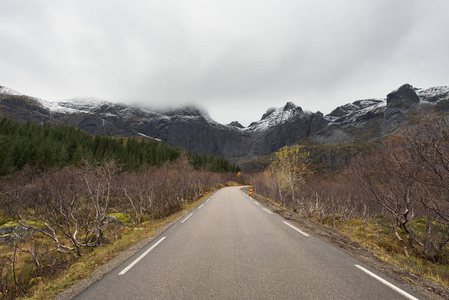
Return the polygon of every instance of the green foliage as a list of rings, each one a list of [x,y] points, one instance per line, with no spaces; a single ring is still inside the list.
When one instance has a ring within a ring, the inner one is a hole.
[[[132,222],[131,216],[129,214],[125,213],[112,213],[107,215],[114,218],[118,221],[123,223],[127,225],[133,225]]]
[[[286,146],[278,150],[274,155],[274,159],[271,165],[280,172],[284,174],[288,174],[287,178],[288,177],[292,177],[292,181],[296,181],[296,179],[301,178],[308,173],[309,161],[310,153],[306,150],[304,146],[295,145],[290,147]]]
[[[291,200],[294,204],[296,200],[295,196],[297,188],[297,184],[303,182],[306,176],[310,173],[309,168],[309,158],[310,154],[306,151],[304,146],[295,145],[290,147],[286,146],[274,153],[274,159],[265,173],[265,174],[273,183],[277,191],[285,191],[285,194],[291,197]]]
[[[90,163],[101,162],[113,159],[117,161],[125,171],[133,171],[138,170],[145,166],[161,166],[167,162],[176,160],[183,151],[181,148],[168,145],[164,143],[155,141],[144,141],[134,138],[120,138],[101,135],[94,136],[74,127],[66,126],[52,126],[46,123],[38,124],[30,122],[20,124],[4,117],[0,122],[0,177],[21,169],[27,165],[33,166],[41,170],[81,164],[84,159]],[[187,153],[188,160],[196,169],[205,169],[215,172],[238,172],[239,168],[232,164],[228,160],[211,155]]]
[[[0,221],[0,228],[12,226],[16,226],[18,224],[14,222],[13,223],[13,219],[9,218],[1,220]]]

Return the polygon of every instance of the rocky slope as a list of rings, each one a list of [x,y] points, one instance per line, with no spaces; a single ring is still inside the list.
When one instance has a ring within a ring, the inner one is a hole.
[[[339,107],[326,116],[319,112],[306,111],[289,101],[284,107],[268,109],[261,119],[245,128],[236,121],[226,125],[220,124],[211,119],[205,112],[193,107],[189,107],[163,112],[157,112],[137,107],[113,103],[75,100],[54,103],[27,96],[5,87],[0,87],[0,116],[7,116],[20,121],[47,122],[72,125],[94,134],[105,134],[119,136],[146,136],[201,153],[209,153],[240,161],[271,153],[284,146],[306,139],[313,143],[337,144],[363,140],[373,140],[393,132],[413,114],[424,107],[435,106],[449,102],[449,87],[439,87],[427,89],[417,89],[407,84],[388,94],[385,99],[373,99],[359,100]]]

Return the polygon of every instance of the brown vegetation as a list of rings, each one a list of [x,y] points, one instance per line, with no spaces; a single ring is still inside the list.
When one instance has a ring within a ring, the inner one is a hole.
[[[220,174],[196,170],[189,164],[186,155],[160,168],[151,167],[138,172],[121,172],[120,167],[115,161],[107,161],[99,165],[93,165],[86,163],[80,167],[69,167],[61,169],[55,169],[40,173],[31,168],[26,168],[0,182],[0,213],[0,226],[9,231],[1,236],[0,253],[0,297],[7,299],[26,295],[30,289],[40,281],[54,277],[81,257],[103,245],[112,243],[130,229],[146,221],[166,217],[180,210],[190,203],[199,199],[203,194],[217,185],[232,180],[244,180],[234,174]]]

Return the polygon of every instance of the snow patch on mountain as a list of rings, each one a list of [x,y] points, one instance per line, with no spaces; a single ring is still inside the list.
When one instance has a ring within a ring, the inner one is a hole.
[[[138,132],[138,135],[151,139],[156,141],[161,142],[161,139],[156,138],[143,134]]]
[[[415,88],[416,93],[422,102],[423,101],[433,103],[435,103],[441,100],[448,99],[449,97],[449,86],[437,86],[439,87],[434,87],[426,89],[419,88]]]
[[[10,88],[2,86],[0,86],[0,95],[22,96],[25,96],[30,99],[35,101],[45,109],[49,110],[51,112],[71,113],[75,113],[79,111],[63,107],[57,102],[51,102],[38,98],[25,95]]]
[[[309,116],[314,113],[310,112],[312,111],[304,110],[291,102],[287,102],[287,104],[283,107],[275,109],[276,108],[269,108],[259,121],[251,123],[247,128],[242,128],[243,131],[263,131],[271,127],[287,122],[297,116],[306,117],[304,116]]]
[[[100,111],[104,111],[113,106],[116,105],[110,102],[102,101],[101,102],[93,100],[87,99],[71,99],[73,100],[69,100],[58,102],[58,106],[64,109],[68,109],[77,111],[85,113],[92,113]]]
[[[67,107],[62,106],[59,102],[51,102],[40,99],[35,98],[35,100],[41,104],[41,106],[42,106],[52,112],[57,112],[67,114],[75,113],[79,113],[83,111]]]
[[[346,125],[352,124],[364,118],[369,118],[369,114],[377,113],[381,110],[386,106],[386,99],[378,98],[370,99],[358,100],[352,103],[346,104],[342,106],[338,107],[329,114],[325,116],[325,119],[334,124],[337,124],[345,126]]]
[[[10,88],[4,86],[0,86],[0,94],[5,95],[10,95],[21,96],[24,95]]]

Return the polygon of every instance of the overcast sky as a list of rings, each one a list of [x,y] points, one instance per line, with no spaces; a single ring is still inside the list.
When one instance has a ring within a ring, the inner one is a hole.
[[[193,1],[189,0],[127,1],[66,1],[0,0],[0,85],[53,102],[78,97],[92,97],[108,101],[142,105],[148,107],[165,105],[173,107],[194,103],[205,108],[213,119],[224,124],[237,120],[246,126],[251,122],[259,120],[268,107],[282,107],[288,100],[308,110],[328,113],[336,107],[359,99],[381,97],[405,83],[424,88],[449,84],[449,1],[393,0],[362,1],[358,0],[253,0]]]

